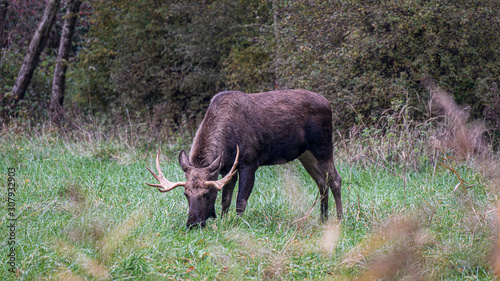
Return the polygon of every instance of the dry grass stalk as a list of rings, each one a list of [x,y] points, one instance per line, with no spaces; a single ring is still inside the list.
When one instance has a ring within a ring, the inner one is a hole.
[[[109,275],[107,268],[103,265],[96,261],[90,258],[84,253],[78,250],[72,246],[60,240],[56,240],[54,247],[54,250],[62,255],[67,257],[72,260],[81,267],[83,271],[92,276],[98,280],[104,280],[108,279]],[[73,276],[73,274],[69,273],[71,275],[63,274],[63,278],[64,276],[68,277]]]
[[[264,241],[256,238],[250,234],[240,230],[233,230],[228,236],[232,240],[236,241],[245,254],[246,258],[265,260],[269,261],[268,266],[263,271],[262,275],[263,279],[281,279],[284,274],[285,274],[287,265],[286,256],[279,253],[268,244],[269,240]],[[232,267],[238,265],[233,262],[230,254],[225,254],[218,250],[216,254],[212,254],[218,262],[225,267],[226,271],[231,271]]]
[[[428,243],[429,236],[426,230],[422,228],[416,220],[405,217],[396,217],[389,220],[381,229],[370,236],[359,245],[348,253],[342,264],[348,267],[366,264],[367,270],[360,276],[359,280],[369,280],[391,278],[403,278],[414,280],[426,280],[428,277],[420,270],[422,246]]]
[[[424,84],[431,94],[430,104],[430,108],[442,113],[444,115],[447,125],[448,130],[444,136],[441,139],[440,145],[443,150],[452,150],[459,159],[466,159],[472,156],[484,155],[487,150],[482,135],[486,130],[483,123],[475,122],[468,122],[469,117],[468,112],[455,103],[452,95],[438,87],[434,81],[430,80],[426,80]]]
[[[138,209],[133,212],[130,216],[119,225],[106,234],[100,242],[100,248],[102,253],[105,257],[109,257],[123,242],[138,225],[143,222],[147,218],[146,213],[143,209]]]
[[[280,176],[283,180],[282,188],[280,188],[284,194],[287,198],[291,208],[295,210],[299,210],[303,214],[305,214],[308,208],[306,202],[308,201],[303,199],[306,198],[306,194],[304,192],[304,188],[300,186],[300,182],[299,177],[295,176],[298,172],[297,169],[288,166],[286,169],[280,169]]]
[[[493,246],[492,254],[490,257],[490,262],[493,268],[494,274],[498,279],[500,275],[500,203],[497,201],[496,210],[496,220],[497,218],[496,227],[496,235],[497,237],[494,245]],[[492,176],[491,184],[494,191],[498,194],[500,190],[500,166],[495,161],[493,165],[482,165],[486,170],[487,168],[488,175]]]
[[[67,267],[65,271],[58,274],[57,279],[57,280],[62,281],[82,281],[87,280],[77,275],[74,275]]]
[[[286,273],[287,262],[284,256],[280,255],[276,256],[274,256],[269,266],[264,270],[263,274],[263,278],[266,279],[282,279],[284,274]]]
[[[323,233],[318,243],[320,252],[324,255],[328,257],[332,256],[335,250],[341,232],[340,228],[340,224],[335,220],[330,220],[324,225]]]

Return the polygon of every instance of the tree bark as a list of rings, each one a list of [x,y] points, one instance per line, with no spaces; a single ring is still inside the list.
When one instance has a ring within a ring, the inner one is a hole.
[[[35,32],[28,48],[28,51],[25,57],[12,91],[16,103],[23,99],[26,91],[31,80],[35,69],[39,61],[40,55],[45,45],[46,45],[50,30],[55,20],[60,4],[61,0],[49,0],[42,17]]]
[[[7,41],[6,34],[6,27],[7,19],[6,19],[9,2],[8,0],[0,0],[0,49],[2,49],[7,46],[6,45]]]
[[[82,0],[69,0],[67,3],[67,10],[64,22],[59,48],[56,66],[55,67],[52,92],[49,109],[51,121],[55,123],[62,121],[63,113],[63,104],[65,92],[65,83],[67,67],[72,44],[72,39],[76,25],[79,10]]]

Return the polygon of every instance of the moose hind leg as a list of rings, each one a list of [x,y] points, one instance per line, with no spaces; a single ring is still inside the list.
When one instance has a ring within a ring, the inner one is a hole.
[[[319,160],[309,151],[307,151],[299,157],[299,159],[308,173],[310,174],[317,184],[320,192],[321,200],[321,209],[322,219],[326,220],[328,217],[328,188],[330,188],[333,194],[336,206],[337,216],[339,220],[342,218],[341,187],[341,178],[337,171],[333,161],[333,157],[329,157],[324,160]]]
[[[325,222],[328,218],[328,187],[326,186],[326,182],[327,178],[325,170],[320,166],[317,160],[314,156],[310,151],[306,151],[298,158],[308,173],[313,179],[316,183],[318,187],[320,193],[321,205],[321,220]]]
[[[341,177],[336,169],[333,161],[333,157],[323,161],[318,161],[318,164],[324,172],[323,171],[323,175],[326,175],[326,179],[328,187],[330,188],[333,194],[336,206],[337,216],[338,219],[341,220],[343,215],[342,205],[341,198]]]
[[[333,194],[336,205],[337,217],[340,221],[342,219],[343,213],[341,198],[341,181],[342,181],[341,177],[337,171],[332,159],[332,162],[328,165],[329,169],[329,175],[331,175],[329,181],[329,185],[331,190]]]

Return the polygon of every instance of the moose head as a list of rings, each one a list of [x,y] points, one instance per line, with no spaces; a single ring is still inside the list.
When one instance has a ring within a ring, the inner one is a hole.
[[[218,156],[210,165],[203,167],[196,167],[191,164],[188,156],[183,149],[179,155],[179,163],[185,174],[187,180],[183,182],[171,182],[166,179],[161,171],[159,159],[160,153],[159,150],[156,159],[156,167],[159,175],[157,175],[147,167],[148,170],[161,184],[155,184],[145,183],[151,186],[157,187],[162,192],[167,192],[183,185],[185,189],[184,194],[188,201],[189,210],[188,213],[187,227],[198,226],[204,227],[208,218],[215,217],[215,201],[218,193],[230,180],[236,174],[239,156],[239,148],[237,145],[237,151],[234,163],[230,171],[222,179],[217,180],[221,170],[223,155]]]

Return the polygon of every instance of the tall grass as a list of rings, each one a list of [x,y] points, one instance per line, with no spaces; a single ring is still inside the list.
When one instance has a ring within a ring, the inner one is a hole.
[[[465,118],[460,122],[449,122],[450,111],[421,123],[412,122],[408,103],[400,102],[393,105],[376,127],[354,127],[349,134],[339,135],[336,147],[336,165],[343,179],[344,220],[320,223],[317,201],[317,187],[299,163],[260,168],[246,212],[241,216],[235,215],[235,201],[227,217],[211,219],[203,229],[186,230],[187,203],[180,189],[164,194],[143,184],[151,178],[144,167],[153,167],[154,153],[159,146],[166,154],[161,165],[166,177],[180,181],[184,176],[176,161],[178,152],[187,142],[190,136],[162,141],[141,133],[148,127],[129,120],[111,132],[99,126],[76,123],[74,132],[63,132],[46,125],[28,131],[15,124],[4,127],[0,139],[2,158],[0,169],[5,175],[8,167],[16,167],[18,215],[16,273],[8,273],[7,255],[6,205],[0,209],[1,280],[107,280],[137,279],[141,280],[176,279],[204,280],[275,279],[371,279],[375,278],[417,280],[490,280],[499,272],[497,205],[498,183],[498,166],[481,141],[465,153],[459,152],[452,141],[458,126],[471,126]],[[8,186],[5,176],[0,181],[2,187]],[[220,214],[219,200],[215,206]]]

